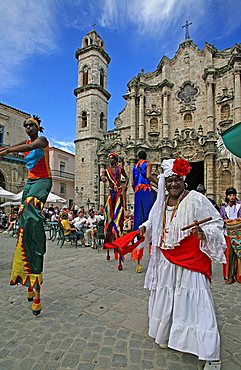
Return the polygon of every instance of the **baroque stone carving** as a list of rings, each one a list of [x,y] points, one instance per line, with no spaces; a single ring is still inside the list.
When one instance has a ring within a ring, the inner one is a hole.
[[[222,89],[222,94],[218,94],[217,97],[217,101],[216,99],[217,104],[221,104],[226,102],[234,98],[234,93],[233,89],[230,89],[230,92],[229,92],[227,87],[226,87]]]
[[[185,82],[181,88],[177,95],[178,99],[180,99],[182,103],[190,105],[194,100],[194,98],[197,94],[198,93],[198,89],[190,82]]]

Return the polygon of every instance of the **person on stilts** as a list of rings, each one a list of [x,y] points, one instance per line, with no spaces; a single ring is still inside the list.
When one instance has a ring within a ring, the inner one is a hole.
[[[113,152],[108,155],[108,157],[110,164],[102,173],[101,177],[101,181],[105,182],[109,181],[109,191],[107,201],[105,207],[105,225],[104,229],[105,235],[105,239],[104,244],[112,241],[122,236],[123,232],[124,213],[125,205],[123,193],[127,190],[128,183],[129,179],[123,167],[118,165],[118,155]],[[122,271],[122,259],[119,255],[119,262],[118,269]],[[121,176],[125,177],[125,187],[121,182]],[[107,250],[107,254],[106,259],[109,260],[110,259],[109,250]],[[115,259],[118,259],[118,253],[119,252],[115,251]]]
[[[149,213],[155,201],[156,197],[156,193],[151,186],[152,181],[156,186],[158,183],[157,179],[152,175],[152,166],[151,161],[147,160],[147,156],[145,151],[140,151],[138,154],[138,162],[134,165],[133,170],[133,174],[132,187],[135,193],[134,202],[134,226],[133,230],[138,230],[139,226],[143,223],[148,219]],[[139,273],[141,272],[141,267],[140,262],[142,258],[143,254],[143,247],[141,250],[135,249],[132,253],[132,260],[137,260],[136,272]]]
[[[49,143],[45,136],[39,136],[39,132],[43,132],[43,127],[40,125],[41,121],[38,116],[33,115],[26,120],[23,125],[30,140],[19,143],[9,147],[0,149],[0,156],[4,156],[14,152],[23,152],[25,161],[28,169],[28,179],[24,187],[20,209],[18,238],[12,267],[12,271],[10,279],[10,285],[22,284],[22,286],[28,286],[27,299],[33,302],[31,309],[35,316],[40,315],[42,308],[40,298],[40,287],[43,281],[42,273],[43,267],[44,255],[46,251],[46,238],[43,223],[43,219],[42,210],[52,186],[52,178],[49,163]]]

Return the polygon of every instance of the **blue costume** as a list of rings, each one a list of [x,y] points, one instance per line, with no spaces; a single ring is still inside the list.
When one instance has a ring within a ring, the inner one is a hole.
[[[137,230],[141,224],[147,220],[151,209],[155,200],[155,193],[151,186],[149,181],[146,176],[147,169],[147,165],[148,161],[146,160],[139,160],[137,164],[133,168],[133,185],[135,193],[134,208],[134,230]]]

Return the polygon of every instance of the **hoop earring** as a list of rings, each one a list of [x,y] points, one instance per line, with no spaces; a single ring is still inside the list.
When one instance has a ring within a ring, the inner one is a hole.
[[[188,187],[188,185],[185,181],[184,186],[186,190]]]

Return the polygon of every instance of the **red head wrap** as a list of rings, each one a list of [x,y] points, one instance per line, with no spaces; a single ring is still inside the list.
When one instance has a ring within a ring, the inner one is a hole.
[[[116,153],[112,152],[108,154],[108,158],[114,157],[114,158],[118,159],[118,155]]]

